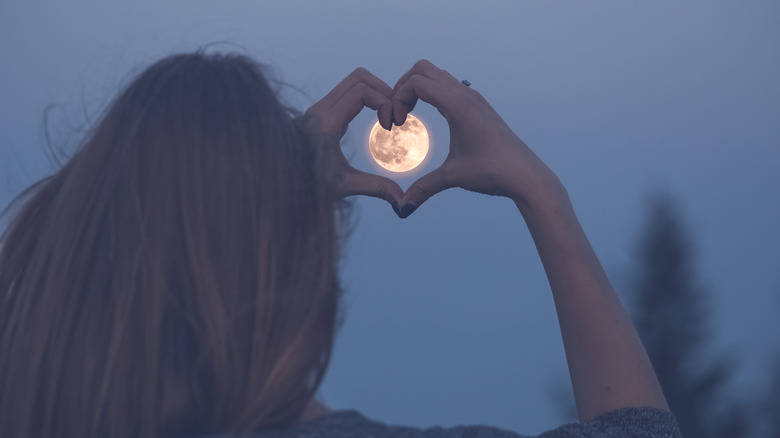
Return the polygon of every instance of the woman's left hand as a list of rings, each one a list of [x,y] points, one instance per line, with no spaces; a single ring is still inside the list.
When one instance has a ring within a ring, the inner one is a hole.
[[[393,89],[364,68],[358,68],[345,78],[330,92],[306,111],[303,117],[303,126],[320,155],[320,165],[324,166],[327,177],[333,183],[339,197],[362,195],[385,199],[389,204],[399,203],[404,194],[400,186],[388,178],[358,170],[351,166],[341,151],[340,143],[348,128],[349,123],[366,107],[376,110],[379,123],[386,129],[391,129],[393,116],[392,103]]]

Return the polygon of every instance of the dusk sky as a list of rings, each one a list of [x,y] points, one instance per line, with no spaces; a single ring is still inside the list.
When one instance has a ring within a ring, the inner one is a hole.
[[[137,73],[161,57],[210,45],[209,50],[245,52],[266,64],[290,104],[302,110],[321,97],[353,69],[361,65],[391,85],[418,60],[425,57],[477,89],[564,182],[589,238],[621,296],[627,301],[636,246],[651,194],[664,190],[675,198],[694,245],[699,282],[709,293],[714,329],[711,353],[736,357],[740,372],[734,389],[746,397],[756,394],[770,370],[770,360],[780,354],[780,162],[780,2],[772,1],[439,1],[435,2],[299,1],[42,1],[0,2],[0,206],[54,168],[46,148],[47,130],[53,148],[70,151],[107,103]],[[556,408],[560,390],[569,386],[563,349],[547,281],[524,222],[511,201],[453,189],[437,195],[406,220],[399,220],[384,200],[356,199],[356,227],[346,247],[343,265],[346,319],[321,396],[334,409],[357,409],[378,421],[419,426],[486,423],[531,435],[554,427],[566,420]],[[414,112],[429,128],[433,156],[419,173],[398,180],[403,188],[442,162],[448,150],[447,123],[433,107],[421,102]],[[376,113],[366,109],[351,125],[343,149],[356,168],[380,172],[368,159],[367,137]]]

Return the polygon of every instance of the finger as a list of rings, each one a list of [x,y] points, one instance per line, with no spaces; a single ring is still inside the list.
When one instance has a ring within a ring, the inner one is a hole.
[[[396,125],[401,125],[405,120],[407,114],[415,107],[418,98],[436,107],[447,118],[447,102],[453,92],[450,88],[436,81],[421,75],[413,75],[408,78],[403,85],[398,88],[394,94],[392,107],[394,120]]]
[[[407,190],[402,200],[400,210],[396,212],[401,218],[406,218],[416,210],[419,206],[425,202],[432,196],[442,191],[451,187],[446,182],[444,175],[445,171],[440,167],[416,180]]]
[[[322,116],[322,121],[325,127],[331,126],[331,130],[336,130],[340,138],[346,131],[348,124],[366,107],[377,110],[377,116],[380,123],[386,129],[390,129],[392,122],[392,101],[388,98],[366,84],[359,82],[344,94],[341,98],[327,113]]]
[[[462,85],[463,85],[462,81],[461,81],[456,78],[446,70],[442,70],[443,73],[447,75],[450,79],[451,81],[449,82],[457,82]]]
[[[343,197],[358,195],[368,196],[383,199],[392,205],[399,205],[403,197],[404,193],[400,186],[395,182],[385,177],[365,172],[353,168],[343,176],[341,189]]]
[[[452,86],[459,85],[458,81],[447,72],[437,67],[429,61],[424,59],[419,61],[396,82],[394,89],[396,93],[408,83],[410,79],[416,76],[422,76],[445,86]],[[417,99],[406,102],[398,108],[394,108],[394,121],[396,125],[402,125],[406,119],[406,114],[412,111],[416,104]]]
[[[325,111],[329,109],[342,99],[342,97],[358,83],[363,83],[374,89],[379,93],[389,98],[393,95],[393,89],[383,81],[372,74],[365,68],[359,67],[351,73],[331,90],[329,93],[311,107],[311,109]]]
[[[434,64],[427,60],[424,59],[419,61],[396,82],[394,89],[396,92],[412,75],[421,75],[427,77],[444,85],[457,85],[461,83],[446,71],[438,68]]]

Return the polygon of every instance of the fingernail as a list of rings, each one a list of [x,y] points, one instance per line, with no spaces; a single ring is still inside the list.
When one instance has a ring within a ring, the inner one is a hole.
[[[399,203],[394,201],[392,204],[392,207],[394,211],[399,217],[400,218],[402,218],[402,214],[398,204]]]
[[[404,218],[405,218],[411,215],[417,208],[418,207],[408,203],[406,204],[405,204],[401,207],[399,217]]]

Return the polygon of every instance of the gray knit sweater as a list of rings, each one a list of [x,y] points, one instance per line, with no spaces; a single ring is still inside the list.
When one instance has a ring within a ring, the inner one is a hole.
[[[335,411],[313,421],[291,429],[253,434],[250,438],[328,438],[332,437],[349,438],[529,438],[513,432],[487,426],[460,426],[449,428],[435,427],[424,429],[409,427],[388,425],[368,419],[356,411]],[[538,438],[682,438],[674,416],[670,412],[648,408],[626,408],[607,413],[590,422],[568,424],[542,434]]]

